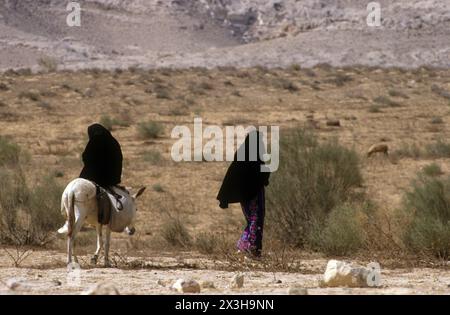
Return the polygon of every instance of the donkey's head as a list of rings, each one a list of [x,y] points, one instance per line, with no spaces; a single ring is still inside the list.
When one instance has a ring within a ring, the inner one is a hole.
[[[136,193],[130,196],[131,198],[131,205],[134,209],[133,208],[133,213],[136,213],[138,209],[137,208],[136,203],[136,199],[140,196],[142,195],[146,188],[147,187],[141,187]],[[135,214],[132,219],[130,224],[125,228],[125,232],[129,235],[131,236],[135,234],[136,230],[134,225],[135,223],[135,216],[136,218]]]

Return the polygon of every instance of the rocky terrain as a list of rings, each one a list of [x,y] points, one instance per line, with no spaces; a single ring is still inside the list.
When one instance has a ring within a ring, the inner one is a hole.
[[[80,1],[82,9],[81,27],[70,27],[66,25],[67,1],[59,0],[0,0],[0,68],[30,67],[36,69],[43,59],[52,58],[59,68],[84,68],[89,67],[112,68],[139,65],[145,67],[205,67],[228,66],[244,67],[258,65],[274,67],[297,63],[304,67],[310,67],[318,63],[327,63],[337,66],[361,64],[375,66],[387,66],[414,67],[424,65],[449,67],[450,45],[448,31],[450,24],[450,4],[444,0],[380,1],[382,26],[378,27],[367,27],[367,7],[359,1],[339,1],[307,0],[303,1],[223,0],[176,0],[172,1],[140,0],[117,1],[113,0],[94,0]]]

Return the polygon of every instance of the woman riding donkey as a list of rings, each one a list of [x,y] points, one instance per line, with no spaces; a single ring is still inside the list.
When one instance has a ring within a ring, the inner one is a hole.
[[[106,128],[101,125],[96,123],[88,127],[88,131],[89,141],[82,155],[84,166],[79,177],[89,180],[95,183],[97,187],[97,198],[99,202],[99,209],[105,211],[99,211],[99,222],[106,224],[109,219],[109,200],[105,193],[105,190],[116,197],[118,201],[118,210],[120,210],[120,196],[117,196],[111,188],[113,185],[123,189],[119,185],[121,181],[123,156],[122,155],[121,147],[119,143]]]

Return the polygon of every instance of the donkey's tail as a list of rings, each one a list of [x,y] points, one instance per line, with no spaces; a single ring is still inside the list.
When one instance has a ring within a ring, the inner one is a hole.
[[[74,206],[75,198],[75,194],[71,191],[67,194],[66,198],[62,198],[61,207],[62,207],[62,211],[63,213],[65,208],[67,211],[67,219],[64,226],[59,229],[58,232],[60,234],[66,234],[70,237],[71,236],[74,223],[75,219]]]

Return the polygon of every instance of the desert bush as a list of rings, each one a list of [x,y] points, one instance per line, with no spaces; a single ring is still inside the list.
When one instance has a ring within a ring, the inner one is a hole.
[[[418,145],[414,143],[410,144],[404,143],[402,143],[398,149],[397,149],[393,152],[393,156],[395,156],[401,158],[412,158],[417,159],[423,156],[424,154],[423,149]]]
[[[394,101],[388,97],[386,96],[379,96],[373,99],[374,102],[385,106],[394,107],[399,107],[400,105],[398,102]]]
[[[338,73],[332,78],[327,80],[326,82],[332,83],[339,87],[341,87],[345,85],[347,83],[353,81],[353,78],[350,76],[345,74],[339,73]]]
[[[431,87],[431,91],[440,96],[449,100],[450,100],[450,92],[439,86],[435,84],[434,83]]]
[[[0,136],[0,167],[9,166],[14,166],[18,164],[20,159],[21,149],[18,145],[7,138]]]
[[[403,236],[405,244],[413,251],[417,253],[421,252],[430,253],[437,257],[447,259],[450,255],[450,177],[445,180],[421,176],[412,183],[412,190],[406,193],[404,201],[404,210],[409,216],[411,220],[405,231]]]
[[[38,65],[45,70],[49,72],[54,72],[57,70],[58,64],[56,60],[56,59],[49,57],[43,57],[38,59]]]
[[[371,113],[381,113],[382,111],[380,106],[378,105],[371,105],[368,110]]]
[[[430,124],[442,124],[444,122],[442,118],[440,117],[433,117],[430,122],[432,123]]]
[[[26,181],[26,174],[23,172],[22,163],[28,161],[21,158],[24,153],[18,145],[7,139],[0,137],[0,243],[4,244],[21,246],[28,245],[41,245],[49,242],[50,232],[54,231],[62,223],[63,219],[60,213],[60,199],[62,192],[62,187],[57,184],[53,176],[46,177],[30,188]]]
[[[329,255],[347,255],[357,251],[363,247],[366,237],[363,224],[364,218],[364,212],[356,205],[344,205],[338,206],[332,210],[322,226],[319,224],[314,225],[319,228],[311,233],[310,240],[311,244],[317,249]]]
[[[424,174],[427,176],[433,177],[434,176],[438,176],[442,174],[444,174],[443,173],[440,166],[439,165],[435,163],[431,163],[431,164],[424,166],[422,170],[423,174]]]
[[[162,225],[161,234],[164,240],[169,244],[176,247],[181,247],[185,248],[190,246],[192,243],[192,238],[189,233],[183,222],[178,218],[170,218]]]
[[[359,165],[359,159],[355,151],[341,146],[335,139],[320,143],[311,132],[301,129],[296,129],[285,133],[280,142],[280,165],[278,171],[272,175],[268,189],[267,207],[271,209],[268,213],[268,226],[273,233],[282,240],[301,247],[306,246],[311,233],[317,233],[317,229],[323,224],[332,210],[337,206],[357,196],[351,192],[363,183]]]
[[[9,86],[6,84],[2,82],[0,82],[0,91],[7,91],[9,90]]]
[[[109,116],[102,116],[100,120],[100,124],[106,128],[107,130],[112,131],[114,123],[112,118]]]
[[[195,238],[195,246],[199,251],[200,252],[206,254],[210,254],[214,253],[217,249],[220,241],[218,237],[217,237],[215,233],[205,232],[200,232]]]
[[[426,145],[426,153],[428,157],[435,158],[450,158],[450,143],[444,141],[444,140],[440,139],[435,142]]]
[[[161,164],[162,160],[162,156],[160,152],[155,150],[150,150],[142,153],[142,157],[144,161],[148,162],[153,165],[157,165]]]
[[[20,99],[25,98],[29,99],[29,100],[37,102],[41,100],[41,95],[34,91],[24,91],[20,93],[19,94],[18,96]]]
[[[110,131],[112,131],[113,130],[115,126],[124,127],[129,127],[130,123],[125,113],[120,115],[125,117],[123,119],[119,118],[114,118],[107,115],[102,116],[100,119],[100,124]]]
[[[399,90],[393,89],[392,89],[388,91],[388,94],[392,97],[400,97],[406,99],[410,98],[409,97],[408,95],[403,92]]]
[[[160,193],[165,191],[162,185],[158,183],[156,185],[155,183],[152,187],[152,189],[156,192],[160,192]]]
[[[147,122],[141,122],[138,126],[138,132],[141,137],[145,139],[155,139],[161,136],[164,130],[164,129],[163,125],[157,122],[151,121]]]
[[[293,92],[299,91],[299,88],[295,83],[288,79],[284,78],[280,78],[278,79],[274,79],[273,85],[278,88],[283,89],[288,91]]]
[[[51,233],[55,231],[64,221],[60,212],[60,200],[63,188],[55,182],[54,177],[48,177],[30,189],[25,180],[25,176],[19,168],[13,170],[9,169],[1,169],[0,174],[0,243],[10,245],[43,245],[47,243],[51,240]]]

